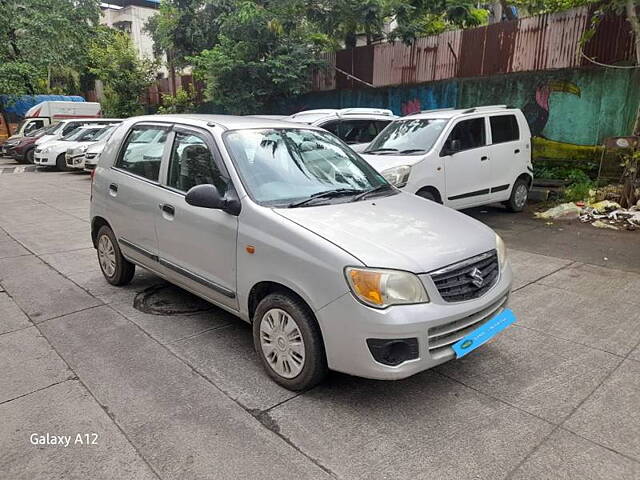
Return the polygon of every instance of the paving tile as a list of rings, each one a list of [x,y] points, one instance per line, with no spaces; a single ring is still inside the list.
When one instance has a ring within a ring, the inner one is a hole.
[[[239,319],[234,319],[229,327],[221,328],[169,344],[169,348],[212,381],[228,395],[248,409],[257,410],[265,410],[296,395],[296,394],[279,386],[268,377],[260,364],[254,349],[251,326]]]
[[[554,336],[624,356],[630,352],[640,340],[640,310],[637,305],[605,299],[595,301],[594,297],[537,283],[517,291],[511,296],[510,305],[518,317],[519,324]]]
[[[0,230],[0,259],[13,257],[25,255],[29,255],[30,252],[4,232]]]
[[[514,277],[513,290],[517,289],[529,283],[534,282],[547,275],[557,270],[570,264],[570,260],[551,257],[513,249],[508,249],[508,257],[512,266]]]
[[[630,353],[628,358],[631,359],[635,360],[639,362],[640,362],[640,345],[639,345]]]
[[[0,281],[14,300],[29,317],[36,323],[55,317],[101,304],[101,301],[93,297],[34,256],[25,256],[0,260]]]
[[[525,328],[519,328],[516,324],[503,332],[495,339],[462,359],[446,363],[439,367],[438,371],[471,387],[555,423],[560,423],[577,407],[620,362],[620,358],[610,354],[556,338]]]
[[[67,252],[58,253],[43,255],[40,258],[56,270],[66,276],[75,273],[92,272],[99,271],[97,255],[95,248],[89,248]]]
[[[483,395],[433,372],[425,372],[406,380],[393,382],[378,382],[334,374],[328,382],[269,411],[269,423],[303,451],[315,458],[341,478],[358,479],[477,479],[501,479],[521,461],[552,430],[552,425]]]
[[[633,361],[626,360],[565,423],[566,428],[590,440],[640,461],[640,404],[638,392],[640,392],[640,363]]]
[[[541,280],[540,282],[550,286],[584,295],[596,301],[625,302],[640,305],[640,274],[585,264],[575,264]]]
[[[8,295],[2,291],[0,286],[0,335],[27,327],[31,324],[28,318]]]
[[[256,419],[133,324],[107,306],[42,323],[43,331],[101,404],[105,405],[136,448],[164,479],[204,478],[208,479],[257,478],[297,479],[304,478],[329,478],[324,471],[280,438],[264,428]]]
[[[37,328],[33,327],[5,334],[0,336],[0,385],[0,403],[10,400],[62,381],[73,376],[64,363],[43,337],[38,333]]]
[[[39,255],[61,252],[75,251],[80,249],[93,247],[90,235],[90,228],[87,223],[74,217],[67,215],[65,219],[61,220],[53,220],[41,223],[30,225],[23,225],[6,229],[15,239],[22,243],[25,247]]]
[[[211,329],[227,325],[235,321],[235,317],[225,311],[211,305],[207,311],[189,314],[180,314],[162,315],[145,313],[138,310],[130,302],[111,303],[114,309],[136,324],[161,343],[166,343],[201,333]],[[178,288],[172,286],[168,288]]]
[[[73,282],[80,286],[105,303],[109,304],[126,302],[132,304],[136,296],[151,287],[163,285],[168,285],[168,282],[153,274],[141,268],[137,267],[134,277],[128,285],[122,286],[113,286],[106,281],[97,264],[95,269],[90,271],[70,274],[68,276]]]
[[[155,475],[105,413],[76,381],[68,381],[0,405],[0,477],[13,480],[57,479],[72,480],[96,479],[105,480],[145,480],[158,479]],[[35,433],[37,437],[48,434],[71,436],[69,446],[51,445],[32,445],[30,436]],[[96,444],[84,445],[76,442],[77,434],[89,434],[91,443],[95,437],[91,433],[97,434]]]
[[[525,461],[511,476],[511,480],[547,479],[582,480],[627,480],[640,477],[640,464],[609,450],[579,437],[567,431],[558,430],[549,437],[530,458]]]

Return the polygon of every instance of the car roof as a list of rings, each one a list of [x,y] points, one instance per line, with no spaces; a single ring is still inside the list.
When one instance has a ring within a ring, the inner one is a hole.
[[[301,111],[291,115],[287,120],[300,123],[313,123],[321,120],[339,118],[366,119],[392,120],[397,118],[390,109],[378,108],[363,108],[358,107],[354,108],[334,109],[318,109]]]
[[[264,118],[248,116],[242,116],[211,114],[168,114],[164,115],[152,115],[129,118],[132,123],[147,122],[152,122],[179,123],[202,127],[219,127],[225,130],[263,128],[300,128],[300,124],[271,118]],[[316,127],[309,126],[310,129],[320,129]]]
[[[509,108],[505,105],[488,105],[461,109],[447,108],[427,110],[406,115],[400,119],[429,119],[433,118],[444,119],[450,119],[467,115],[478,114],[482,113],[485,114],[512,112],[519,111],[515,108]]]

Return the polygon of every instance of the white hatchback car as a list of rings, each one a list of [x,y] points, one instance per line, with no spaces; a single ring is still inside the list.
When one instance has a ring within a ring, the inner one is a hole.
[[[361,155],[391,183],[404,190],[457,209],[467,208],[502,201],[511,211],[521,211],[525,206],[533,179],[533,167],[531,161],[531,135],[526,119],[521,111],[503,106],[487,106],[467,109],[447,109],[428,111],[410,115],[394,121],[362,151]]]
[[[400,379],[468,353],[516,320],[506,307],[513,278],[503,242],[491,229],[466,215],[394,188],[376,171],[335,136],[319,128],[266,119],[213,115],[163,115],[127,119],[112,135],[93,174],[91,201],[91,232],[104,278],[114,286],[131,282],[137,264],[252,323],[256,351],[267,372],[280,384],[294,390],[309,388],[321,380],[329,369],[376,379]]]
[[[351,146],[370,143],[390,122],[397,118],[391,110],[375,108],[347,108],[345,109],[322,109],[302,111],[281,120],[297,123],[303,123],[309,125],[318,126],[332,133]]]

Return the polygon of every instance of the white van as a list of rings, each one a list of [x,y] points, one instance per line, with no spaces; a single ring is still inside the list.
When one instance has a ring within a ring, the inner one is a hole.
[[[100,103],[94,102],[51,101],[46,101],[38,104],[31,108],[26,112],[25,117],[19,124],[14,135],[9,138],[23,137],[28,133],[55,123],[65,119],[93,119],[101,117],[101,107]]]
[[[531,133],[521,110],[499,105],[464,109],[446,109],[421,112],[394,121],[373,140],[362,152],[362,156],[392,184],[409,192],[456,209],[466,208],[502,201],[511,211],[521,211],[525,206],[533,178],[533,167],[531,161]]]

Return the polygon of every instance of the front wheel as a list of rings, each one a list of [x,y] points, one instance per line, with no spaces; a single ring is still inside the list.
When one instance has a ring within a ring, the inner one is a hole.
[[[135,273],[135,265],[128,261],[122,254],[113,232],[108,226],[104,225],[100,229],[97,236],[97,252],[100,268],[106,280],[111,284],[117,286],[127,285],[132,279]]]
[[[520,177],[515,183],[512,189],[511,195],[509,199],[506,203],[507,208],[512,212],[521,212],[526,205],[529,191],[528,182]]]
[[[71,170],[67,167],[66,162],[65,154],[63,153],[58,156],[56,160],[56,164],[57,170],[62,171],[66,171]]]
[[[31,148],[26,152],[25,157],[26,162],[30,164],[34,164],[34,154],[35,148]]]
[[[297,391],[311,388],[323,380],[328,370],[323,341],[319,327],[313,315],[301,300],[285,293],[273,293],[264,298],[259,304],[253,316],[253,328],[254,346],[263,366],[272,379],[287,389]]]

